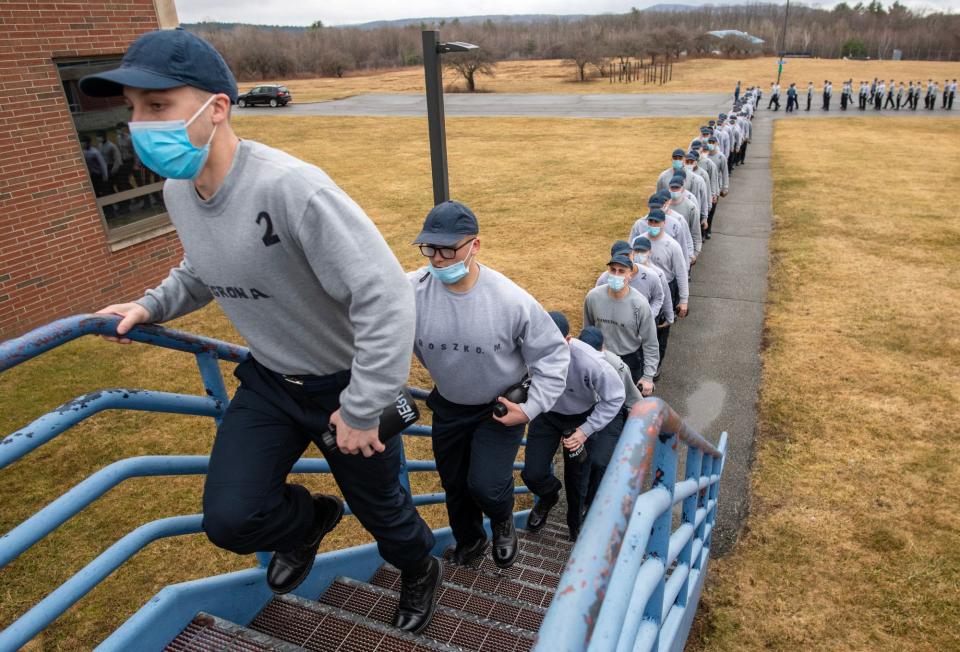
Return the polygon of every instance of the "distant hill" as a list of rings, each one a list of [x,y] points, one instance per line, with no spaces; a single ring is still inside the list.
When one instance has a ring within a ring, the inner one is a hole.
[[[456,20],[462,23],[482,23],[489,20],[498,23],[537,23],[557,21],[566,22],[575,21],[590,17],[586,14],[521,14],[517,15],[484,15],[453,17],[429,17],[374,21],[363,23],[333,26],[369,30],[394,27],[399,28],[423,24],[438,25],[442,22],[448,25]],[[191,31],[206,30],[231,30],[241,26],[297,32],[305,31],[310,28],[303,26],[265,25],[250,25],[238,23],[220,22],[211,21],[199,23],[184,23],[183,27]],[[662,3],[645,8],[641,11],[658,12],[684,12],[699,9],[697,5]]]

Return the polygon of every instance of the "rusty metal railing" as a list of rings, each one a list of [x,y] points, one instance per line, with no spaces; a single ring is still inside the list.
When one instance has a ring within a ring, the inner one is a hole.
[[[632,410],[539,633],[535,650],[540,652],[682,650],[691,625],[706,574],[727,438],[723,432],[716,447],[686,425],[671,407],[659,399],[645,399]],[[677,472],[681,443],[686,445],[685,478],[677,483]],[[674,506],[682,504],[677,528],[673,528]]]

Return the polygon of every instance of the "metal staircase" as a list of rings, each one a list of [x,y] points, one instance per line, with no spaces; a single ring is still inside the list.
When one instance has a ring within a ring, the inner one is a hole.
[[[246,627],[201,612],[166,648],[172,652],[196,652],[214,650],[277,651],[301,649],[350,652],[434,650],[486,650],[502,652],[530,651],[573,545],[567,541],[566,527],[551,522],[538,534],[520,531],[520,552],[513,567],[501,571],[486,557],[466,568],[443,560],[443,579],[433,620],[420,635],[408,635],[389,626],[399,595],[400,572],[386,563],[365,581],[339,576],[315,601],[292,595],[275,596]]]
[[[416,637],[389,626],[398,599],[399,571],[382,561],[374,543],[323,553],[295,595],[273,596],[265,584],[265,568],[270,554],[258,553],[260,567],[166,586],[99,645],[97,651],[317,650],[354,651],[457,650],[564,652],[620,650],[680,651],[685,643],[706,577],[726,449],[726,432],[715,446],[690,429],[662,399],[647,399],[634,406],[576,544],[569,543],[560,503],[537,535],[519,529],[521,545],[515,565],[502,571],[487,557],[466,568],[443,562],[443,581],[433,622]],[[128,388],[90,392],[74,399],[0,440],[0,471],[101,410],[123,409],[205,416],[219,420],[229,402],[218,361],[241,362],[249,353],[244,347],[154,326],[138,326],[127,335],[133,341],[194,354],[204,386],[204,395],[187,395]],[[123,536],[45,598],[0,631],[0,652],[18,650],[139,551],[158,539],[202,532],[202,514],[189,514],[150,521]],[[100,469],[0,538],[0,570],[111,489],[130,478],[204,474],[208,457],[171,455],[124,458]],[[118,316],[81,315],[57,321],[0,345],[0,373],[83,335],[115,334]],[[434,460],[402,460],[400,482],[410,490],[409,473],[435,473]],[[304,457],[293,466],[293,473],[330,473],[326,460]],[[454,542],[449,528],[435,530],[435,555]],[[412,495],[414,506],[444,503],[444,493]],[[430,436],[430,427],[412,426],[403,433],[408,436]],[[528,512],[514,513],[515,525],[523,527]]]

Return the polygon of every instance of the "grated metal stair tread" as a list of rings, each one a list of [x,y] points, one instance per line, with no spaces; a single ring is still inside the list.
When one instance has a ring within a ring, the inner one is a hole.
[[[269,602],[250,624],[250,628],[290,642],[303,648],[320,652],[420,652],[429,650],[447,652],[457,651],[456,647],[440,644],[434,641],[402,632],[388,625],[330,606],[288,594],[277,596]]]
[[[399,595],[400,571],[386,563],[366,582],[339,576],[316,601],[289,594],[274,597],[246,627],[201,613],[165,648],[171,652],[290,652],[298,650],[349,652],[381,652],[487,650],[498,652],[518,652],[530,650],[557,587],[573,544],[567,540],[566,526],[551,520],[544,529],[535,534],[519,529],[520,549],[515,563],[510,569],[499,569],[488,555],[466,567],[442,561],[443,579],[433,620],[420,635],[411,635],[390,626]]]
[[[530,650],[536,631],[502,623],[461,610],[438,604],[431,623],[421,632],[420,636],[467,650]],[[396,592],[347,578],[337,578],[320,598],[320,602],[387,624],[391,622],[399,597]],[[473,599],[489,609],[493,603],[480,594],[474,594]]]

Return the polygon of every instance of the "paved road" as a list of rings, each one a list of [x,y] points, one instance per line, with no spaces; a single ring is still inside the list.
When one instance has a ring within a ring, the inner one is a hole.
[[[728,108],[733,97],[722,94],[485,94],[448,94],[444,95],[445,115],[450,116],[507,116],[597,118],[702,116],[714,115]],[[299,104],[295,102],[285,107],[273,109],[256,107],[237,109],[239,115],[404,116],[426,116],[425,96],[417,94],[366,94],[335,101]]]
[[[657,117],[691,117],[714,116],[730,107],[732,96],[723,94],[674,93],[654,94],[481,94],[446,94],[444,98],[446,116],[506,117],[510,116],[533,117],[606,118]],[[237,108],[238,115],[311,116],[374,116],[393,117],[426,116],[425,98],[419,94],[364,94],[341,100],[309,103],[295,103],[279,108],[257,107]],[[872,116],[931,116],[960,115],[960,111],[887,111],[881,112],[852,110],[843,112],[838,109],[824,112],[816,108],[809,112],[801,111],[794,113],[760,111],[775,118],[799,119]]]

